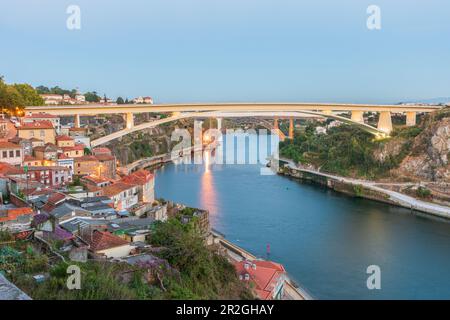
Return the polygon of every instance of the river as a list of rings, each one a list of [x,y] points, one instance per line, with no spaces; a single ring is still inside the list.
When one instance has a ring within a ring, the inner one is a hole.
[[[283,176],[260,174],[261,165],[213,164],[182,164],[176,165],[171,163],[156,171],[156,196],[193,206],[210,210],[211,227],[225,234],[227,239],[258,256],[282,263],[292,278],[317,299],[450,299],[450,223],[414,214],[410,210],[368,200],[346,196],[316,185],[304,184]],[[381,271],[381,289],[368,290],[366,282],[369,276],[366,272],[369,265],[378,265]],[[271,251],[267,255],[268,244]]]

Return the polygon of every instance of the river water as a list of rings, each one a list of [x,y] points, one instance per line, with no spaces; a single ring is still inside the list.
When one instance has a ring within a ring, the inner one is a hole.
[[[260,257],[270,259],[283,264],[292,278],[310,293],[315,299],[450,299],[450,223],[415,214],[409,210],[368,200],[346,196],[316,185],[305,184],[283,176],[260,174],[261,165],[213,164],[169,164],[156,171],[156,196],[193,206],[210,210],[211,227],[225,234],[227,239]],[[368,290],[367,285],[367,268],[371,265],[378,265],[381,271],[381,289]]]

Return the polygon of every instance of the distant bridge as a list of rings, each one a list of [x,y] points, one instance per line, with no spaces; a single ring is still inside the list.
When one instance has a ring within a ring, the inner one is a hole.
[[[416,125],[416,112],[431,112],[442,108],[438,106],[406,105],[382,105],[360,104],[307,103],[199,103],[197,104],[149,104],[115,105],[74,105],[52,106],[32,106],[25,109],[26,114],[43,113],[62,116],[75,116],[75,127],[80,126],[80,115],[124,114],[126,118],[126,128],[122,130],[96,140],[92,141],[92,146],[97,146],[118,138],[130,133],[173,121],[186,118],[211,117],[223,118],[230,117],[275,117],[274,128],[278,129],[278,117],[290,117],[289,137],[293,136],[293,118],[301,117],[314,116],[333,118],[343,122],[358,126],[377,136],[388,136],[392,130],[391,113],[406,113],[406,125]],[[172,113],[171,117],[134,126],[134,113]],[[377,128],[364,124],[363,112],[378,112],[380,116]],[[351,118],[340,117],[334,113],[351,112]]]

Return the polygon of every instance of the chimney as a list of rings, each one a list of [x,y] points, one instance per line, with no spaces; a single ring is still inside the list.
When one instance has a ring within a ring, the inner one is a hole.
[[[245,275],[245,279],[247,282],[250,278],[249,274],[247,272]]]

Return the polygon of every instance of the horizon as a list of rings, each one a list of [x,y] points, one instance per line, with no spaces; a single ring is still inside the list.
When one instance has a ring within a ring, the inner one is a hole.
[[[291,101],[314,102],[394,104],[450,97],[450,67],[448,63],[450,27],[448,23],[450,4],[440,0],[425,2],[400,0],[394,3],[384,0],[374,2],[349,0],[339,4],[329,0],[321,0],[306,4],[293,1],[249,0],[242,4],[236,0],[214,2],[202,0],[187,3],[179,0],[169,3],[162,1],[129,1],[124,8],[119,1],[65,1],[47,0],[31,3],[21,0],[1,5],[0,34],[7,46],[0,63],[1,74],[8,83],[28,83],[34,86],[60,87],[66,89],[78,89],[82,92],[95,91],[101,96],[131,98],[150,95],[156,103],[253,102],[286,102]],[[369,30],[366,25],[368,5],[377,4],[381,10],[381,30]],[[69,30],[66,25],[68,5],[77,4],[81,11],[81,30]]]

